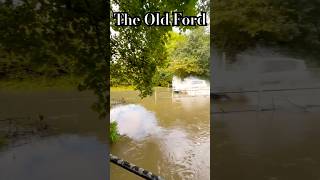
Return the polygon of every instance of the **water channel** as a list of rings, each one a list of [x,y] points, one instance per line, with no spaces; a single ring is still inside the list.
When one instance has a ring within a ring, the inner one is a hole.
[[[95,100],[95,96],[88,92],[80,92],[69,90],[50,90],[46,91],[35,92],[13,91],[0,91],[0,132],[7,132],[9,127],[7,121],[11,118],[11,128],[15,134],[11,136],[13,142],[8,145],[0,146],[0,180],[19,180],[23,179],[28,180],[67,180],[74,179],[78,180],[99,179],[106,179],[107,175],[106,148],[107,148],[106,121],[99,119],[96,113],[89,108]],[[47,131],[46,135],[40,134],[40,129],[31,127],[38,121],[41,116],[46,125],[43,129]]]
[[[157,88],[156,93],[152,96],[141,100],[138,96],[138,93],[133,91],[117,92],[111,92],[111,99],[124,99],[127,103],[123,105],[114,106],[111,110],[110,117],[118,122],[119,132],[123,135],[117,143],[111,145],[111,153],[126,160],[161,176],[167,180],[209,180],[210,178],[210,117],[210,98],[207,96],[198,96],[194,97],[186,96],[173,96],[170,88]],[[135,180],[142,179],[134,175],[115,165],[111,164],[111,180],[123,179],[130,180]]]
[[[214,57],[215,66],[213,70],[215,75],[213,82],[214,92],[232,91],[236,93],[226,93],[229,97],[218,100],[212,100],[211,115],[213,131],[212,157],[213,163],[212,172],[214,180],[299,180],[304,179],[315,180],[320,179],[320,140],[320,88],[320,80],[319,67],[309,63],[306,59],[282,54],[266,49],[259,49],[254,51],[240,54],[236,62],[230,63],[219,57]],[[304,89],[302,88],[317,87],[314,89]],[[250,92],[252,90],[259,90]],[[242,93],[237,92],[246,91]]]

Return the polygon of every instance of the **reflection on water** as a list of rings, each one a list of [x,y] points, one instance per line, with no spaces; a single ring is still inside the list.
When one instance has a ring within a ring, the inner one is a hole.
[[[191,179],[200,180],[209,180],[210,139],[209,114],[210,106],[208,97],[198,96],[200,97],[179,97],[172,99],[171,91],[165,88],[157,89],[157,97],[154,96],[141,100],[135,98],[137,94],[132,92],[112,92],[110,97],[122,99],[122,97],[134,104],[118,106],[111,110],[111,115],[119,124],[122,133],[127,135],[111,146],[111,153],[142,167],[149,170],[154,173],[163,177],[167,180]],[[111,180],[123,179],[130,180],[140,179],[117,166],[111,165]]]
[[[320,84],[313,70],[307,68],[305,61],[302,59],[288,57],[270,50],[261,48],[239,54],[236,62],[230,63],[225,59],[217,56],[213,56],[212,77],[213,91],[235,90],[248,89],[278,88],[295,87],[301,87],[311,85],[316,85],[320,86]]]
[[[320,130],[320,89],[302,90],[240,93],[228,95],[232,98],[225,101],[213,101],[212,112],[223,111],[232,113],[211,114],[212,120],[214,142],[212,148],[214,168],[213,166],[213,175],[215,180],[232,180],[236,179],[255,180],[295,180],[308,179],[313,180],[320,179],[320,154],[320,144],[318,139]],[[259,50],[254,53],[247,52],[239,56],[237,62],[229,64],[218,58],[214,60],[222,66],[216,66],[217,72],[215,79],[219,80],[216,90],[221,91],[225,90],[272,89],[314,87],[319,87],[320,81],[319,71],[306,65],[304,60],[288,57],[265,50]],[[245,110],[258,110],[267,108],[267,111],[259,112],[249,112]],[[237,110],[242,110],[242,112],[233,112]]]
[[[171,130],[163,134],[161,141],[161,149],[163,153],[162,155],[169,161],[173,162],[170,168],[177,173],[179,178],[184,179],[210,179],[209,176],[209,152],[210,146],[209,142],[210,140],[208,134],[202,135],[198,135],[200,136],[193,139],[188,138],[187,133],[182,130]]]
[[[267,180],[274,179],[280,180],[284,179],[297,180],[306,179],[315,180],[320,178],[319,167],[320,169],[320,144],[318,139],[320,135],[320,123],[319,121],[320,113],[308,113],[280,111],[281,112],[248,113],[221,115],[215,115],[213,124],[214,126],[214,142],[213,146],[214,162],[213,173],[214,179],[221,180],[243,179],[250,180],[263,179]]]
[[[99,179],[105,179],[107,175],[106,148],[106,140],[107,136],[105,132],[106,121],[98,119],[98,115],[90,109],[91,104],[95,101],[95,96],[88,92],[66,91],[54,91],[26,92],[18,91],[14,92],[0,91],[0,120],[11,118],[19,121],[13,128],[18,132],[36,128],[23,127],[26,125],[32,125],[39,116],[43,116],[43,120],[48,127],[49,132],[53,132],[40,137],[38,133],[28,132],[21,140],[19,135],[17,139],[22,141],[18,146],[11,145],[1,148],[0,153],[0,180],[19,180],[23,179],[28,180],[67,180],[74,179],[78,180]],[[0,131],[6,129],[5,127],[1,127]],[[8,123],[1,122],[0,126]]]
[[[106,175],[106,163],[104,159],[106,146],[102,144],[94,137],[83,137],[72,135],[61,135],[61,136],[35,140],[33,143],[28,144],[11,149],[0,153],[0,170],[1,174],[0,179],[7,180],[19,180],[23,179],[28,180],[53,180],[57,179],[64,180],[69,180],[73,179],[77,180],[100,179],[105,179]]]

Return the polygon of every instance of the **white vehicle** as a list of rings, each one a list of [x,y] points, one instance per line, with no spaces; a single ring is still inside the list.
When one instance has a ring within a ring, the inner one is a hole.
[[[194,96],[199,95],[210,95],[210,83],[206,80],[201,79],[196,77],[190,76],[186,78],[182,79],[178,77],[174,76],[172,82],[172,90],[177,93],[184,93],[188,95]]]

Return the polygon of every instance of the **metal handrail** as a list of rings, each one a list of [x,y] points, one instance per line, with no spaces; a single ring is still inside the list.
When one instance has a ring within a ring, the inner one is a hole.
[[[115,164],[129,171],[130,172],[135,174],[145,179],[150,180],[165,180],[159,176],[156,175],[152,173],[151,172],[139,167],[120,158],[111,154],[109,154],[110,161]]]
[[[260,96],[260,93],[265,92],[272,92],[289,91],[308,90],[316,90],[320,89],[320,87],[302,87],[298,88],[292,88],[274,89],[267,89],[251,90],[233,91],[225,91],[217,92],[219,91],[213,92],[211,92],[211,95],[230,94],[252,93],[258,93]],[[261,108],[260,105],[257,105],[258,109],[254,109],[236,110],[231,110],[225,111],[224,109],[220,108],[218,109],[221,111],[212,111],[211,114],[220,114],[233,113],[252,112],[274,111],[277,109],[275,107],[269,108]],[[308,106],[305,107],[303,106],[300,107],[299,105],[293,104],[301,108],[305,111],[307,111]],[[312,105],[312,107],[320,107],[320,105]],[[259,96],[258,98],[260,98]],[[290,103],[292,103],[291,101]]]
[[[210,94],[228,94],[245,93],[249,93],[266,92],[270,92],[287,91],[304,90],[313,90],[320,89],[320,87],[304,87],[300,88],[291,88],[275,89],[268,89],[254,90],[250,90],[234,91],[224,91],[218,92],[220,91],[213,92]]]

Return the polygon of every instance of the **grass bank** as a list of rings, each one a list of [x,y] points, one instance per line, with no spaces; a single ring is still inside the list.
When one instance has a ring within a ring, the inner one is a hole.
[[[120,91],[134,91],[134,87],[132,86],[113,86],[109,88],[111,89],[110,90],[115,92]]]
[[[66,90],[77,89],[77,86],[81,79],[80,78],[64,77],[60,77],[58,78],[28,78],[20,80],[16,79],[1,79],[0,82],[0,90],[4,90],[4,91],[8,90],[13,91],[39,91],[53,89]]]

